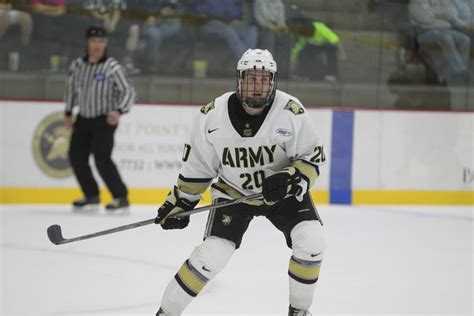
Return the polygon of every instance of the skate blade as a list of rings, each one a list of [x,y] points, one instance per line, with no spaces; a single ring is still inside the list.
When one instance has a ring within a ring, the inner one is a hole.
[[[123,207],[115,209],[105,209],[106,213],[112,215],[126,215],[130,214],[130,211],[129,206],[124,206],[126,207]]]
[[[83,207],[73,206],[73,212],[78,213],[94,213],[99,211],[100,207],[100,205],[98,204],[90,204],[92,205],[81,206]]]

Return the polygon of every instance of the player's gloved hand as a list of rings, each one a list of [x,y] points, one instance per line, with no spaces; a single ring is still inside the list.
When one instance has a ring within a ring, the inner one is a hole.
[[[161,224],[163,229],[183,229],[188,225],[190,220],[189,216],[186,216],[178,218],[169,218],[169,217],[178,213],[191,210],[198,204],[201,195],[194,195],[185,193],[179,190],[175,185],[168,195],[165,202],[158,210],[158,214],[155,220],[155,224]]]
[[[264,179],[262,186],[262,193],[264,197],[264,202],[267,204],[272,205],[288,196],[296,195],[298,196],[302,194],[302,186],[298,185],[301,181],[302,178],[299,170],[293,167],[288,167],[277,173],[269,177]]]

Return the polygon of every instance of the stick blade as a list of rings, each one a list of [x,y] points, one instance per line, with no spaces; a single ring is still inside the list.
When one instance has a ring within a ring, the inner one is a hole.
[[[53,244],[57,245],[61,244],[64,240],[63,236],[62,235],[61,227],[58,225],[51,225],[47,230],[47,234],[49,239]]]

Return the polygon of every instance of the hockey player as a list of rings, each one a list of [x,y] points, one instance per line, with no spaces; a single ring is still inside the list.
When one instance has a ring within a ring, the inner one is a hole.
[[[289,263],[289,315],[311,315],[308,310],[311,305],[325,247],[322,223],[310,197],[309,191],[319,175],[319,167],[326,160],[321,141],[314,129],[310,118],[297,98],[276,89],[277,79],[277,64],[268,50],[250,49],[243,54],[237,65],[237,91],[226,93],[203,107],[195,121],[190,140],[184,145],[183,164],[176,184],[159,210],[156,221],[165,229],[183,229],[189,224],[189,217],[175,218],[169,216],[194,208],[214,178],[218,178],[211,186],[211,193],[214,201],[228,200],[262,191],[264,199],[213,210],[209,214],[203,243],[194,249],[189,258],[183,264],[166,289],[157,315],[180,315],[193,298],[222,270],[241,243],[242,237],[254,216],[265,216],[285,236],[287,244],[293,251]]]

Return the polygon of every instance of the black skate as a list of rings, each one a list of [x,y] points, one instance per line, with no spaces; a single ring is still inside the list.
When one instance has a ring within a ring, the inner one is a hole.
[[[127,197],[119,197],[121,198],[116,198],[111,201],[110,203],[105,206],[106,211],[114,212],[119,211],[127,211],[129,206],[129,202]]]
[[[97,196],[95,197],[87,197],[77,200],[76,200],[72,203],[73,205],[73,210],[76,211],[84,211],[88,212],[93,211],[97,211],[99,208],[99,197]]]
[[[163,308],[160,308],[158,312],[157,311],[156,316],[166,316],[165,312],[161,309]]]
[[[311,316],[311,314],[310,312],[306,310],[302,310],[294,308],[290,305],[289,307],[288,316]]]

